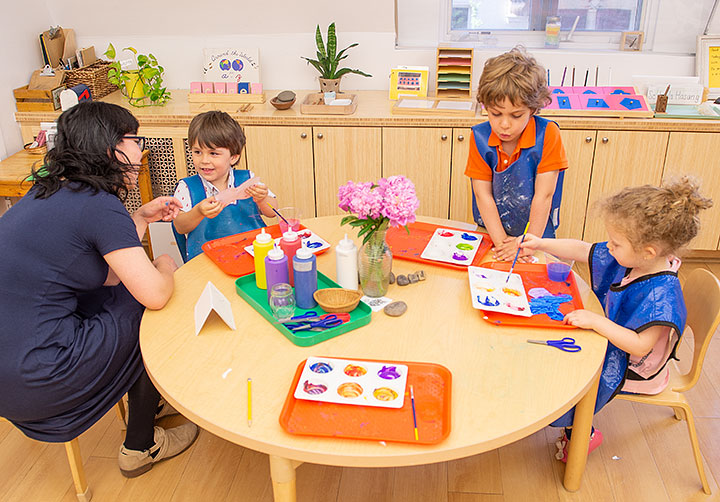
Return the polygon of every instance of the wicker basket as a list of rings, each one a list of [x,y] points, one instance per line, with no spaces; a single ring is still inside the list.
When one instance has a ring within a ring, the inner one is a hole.
[[[327,312],[332,313],[350,312],[356,308],[359,303],[360,299],[363,295],[361,291],[339,288],[328,288],[317,290],[313,295],[318,304]]]
[[[68,88],[80,84],[86,84],[90,90],[93,99],[99,99],[117,90],[118,87],[108,82],[107,74],[110,67],[110,62],[99,60],[83,68],[67,71],[64,83]]]

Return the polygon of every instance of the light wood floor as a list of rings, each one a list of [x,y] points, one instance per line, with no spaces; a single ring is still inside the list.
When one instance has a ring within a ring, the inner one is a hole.
[[[548,427],[518,442],[484,454],[451,462],[408,468],[365,469],[332,467],[306,464],[297,469],[298,501],[437,502],[568,501],[675,501],[720,500],[720,439],[720,341],[717,336],[711,344],[700,383],[689,393],[713,494],[703,495],[694,464],[685,423],[676,421],[671,410],[620,401],[613,401],[597,415],[594,423],[604,434],[604,443],[589,458],[581,489],[576,494],[565,491],[561,483],[564,465],[554,459],[557,430]],[[157,465],[149,473],[132,480],[124,479],[117,468],[116,457],[122,434],[112,411],[80,438],[87,477],[96,502],[115,501],[151,502],[174,501],[272,501],[272,493],[267,456],[232,444],[203,431],[192,448],[178,457]],[[26,438],[8,423],[0,423],[0,501],[75,502],[75,495],[63,445],[41,443]],[[720,264],[687,261],[679,272],[682,280],[696,267],[707,268],[720,277]],[[684,341],[680,354],[682,363],[689,364],[691,347]],[[166,425],[183,419],[173,416]]]

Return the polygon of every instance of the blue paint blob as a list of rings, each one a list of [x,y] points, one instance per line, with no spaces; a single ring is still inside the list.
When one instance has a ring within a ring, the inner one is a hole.
[[[319,362],[310,366],[310,368],[313,372],[321,374],[332,372],[333,368],[330,364],[323,362]]]
[[[478,304],[479,302],[481,305],[490,306],[497,306],[501,303],[496,299],[490,296],[486,296],[484,300],[482,298],[479,294],[477,297]]]
[[[308,242],[304,245],[308,248],[318,248],[322,246],[323,245],[319,242]]]
[[[567,264],[560,262],[553,262],[547,264],[547,271],[548,277],[551,281],[560,282],[564,282],[568,277],[571,267]]]
[[[471,234],[465,233],[464,233],[461,235],[462,239],[470,241],[476,241],[477,239],[477,237]]]
[[[558,321],[563,321],[564,315],[559,310],[559,306],[564,303],[572,301],[572,296],[567,294],[558,294],[560,295],[549,296],[545,296],[534,298],[529,301],[531,312],[533,315],[546,314],[552,319]]]

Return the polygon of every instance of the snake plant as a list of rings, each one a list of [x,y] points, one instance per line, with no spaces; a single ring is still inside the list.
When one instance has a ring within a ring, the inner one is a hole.
[[[359,44],[354,43],[343,49],[337,52],[337,41],[334,21],[328,26],[327,33],[327,45],[324,40],[318,24],[316,27],[316,33],[317,59],[302,57],[320,73],[320,77],[324,79],[336,79],[348,73],[352,73],[368,77],[373,76],[357,69],[353,69],[345,67],[338,68],[339,62],[347,57],[346,51],[351,48]]]

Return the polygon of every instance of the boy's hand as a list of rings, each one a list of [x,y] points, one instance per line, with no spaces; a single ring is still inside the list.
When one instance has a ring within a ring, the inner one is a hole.
[[[494,258],[499,261],[512,261],[515,257],[516,252],[518,247],[518,241],[516,237],[506,237],[504,241],[500,245],[496,245],[492,250],[494,254]]]
[[[262,183],[258,183],[246,189],[246,191],[253,199],[257,203],[261,202],[269,195],[269,191],[266,185]]]
[[[593,329],[597,331],[595,327],[599,325],[598,321],[605,319],[603,316],[584,309],[580,309],[571,312],[566,315],[563,320],[563,324],[569,324],[584,329]]]
[[[214,196],[210,196],[212,197],[207,198],[202,201],[197,205],[198,209],[202,216],[211,219],[217,216],[223,209],[223,205],[214,198]]]

